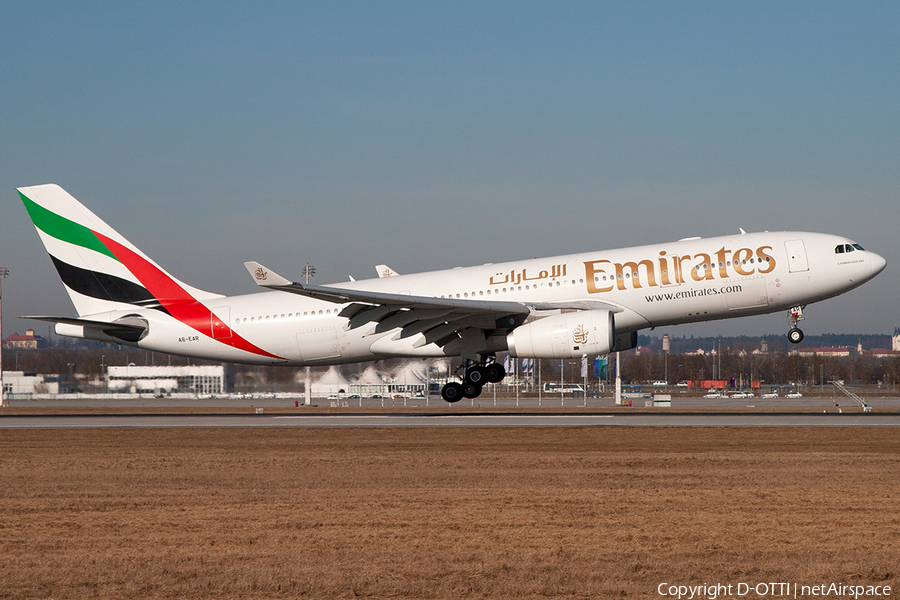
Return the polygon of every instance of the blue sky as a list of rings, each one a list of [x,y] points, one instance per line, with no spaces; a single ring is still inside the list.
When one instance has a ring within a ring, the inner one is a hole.
[[[306,3],[34,3],[4,6],[0,26],[0,263],[13,273],[4,283],[4,335],[37,325],[12,318],[22,314],[73,314],[73,310],[14,190],[19,186],[58,182],[176,276],[198,287],[229,294],[255,291],[241,263],[254,259],[296,278],[307,261],[317,267],[319,284],[373,276],[379,262],[402,273],[723,234],[737,231],[795,229],[844,234],[888,258],[888,267],[876,280],[842,297],[808,308],[806,333],[890,333],[900,322],[898,299],[900,161],[900,3],[548,2],[478,3],[366,2]],[[785,333],[788,320],[777,315],[667,328],[674,335]]]

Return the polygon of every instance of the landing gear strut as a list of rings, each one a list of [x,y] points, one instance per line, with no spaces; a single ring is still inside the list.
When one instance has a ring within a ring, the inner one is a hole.
[[[804,319],[802,310],[802,306],[796,306],[789,310],[788,316],[791,328],[788,333],[788,338],[791,343],[798,344],[803,340],[804,334],[796,325],[799,321]]]
[[[449,403],[453,403],[465,398],[475,398],[479,396],[485,383],[499,383],[506,375],[504,367],[500,364],[495,362],[487,363],[483,360],[479,362],[469,361],[461,368],[463,372],[461,378],[463,383],[449,382],[442,387],[441,392],[442,398]]]

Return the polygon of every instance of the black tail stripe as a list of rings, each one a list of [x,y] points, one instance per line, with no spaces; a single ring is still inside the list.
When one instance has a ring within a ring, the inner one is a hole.
[[[89,270],[74,266],[64,262],[51,255],[54,264],[62,280],[67,287],[82,295],[103,300],[152,307],[159,304],[149,291],[142,286],[116,276]]]

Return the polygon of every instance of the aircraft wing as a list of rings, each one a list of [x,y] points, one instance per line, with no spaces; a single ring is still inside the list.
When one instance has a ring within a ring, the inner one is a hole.
[[[348,304],[339,315],[349,319],[347,327],[351,329],[374,323],[375,327],[372,333],[381,333],[400,328],[397,340],[424,333],[417,346],[433,343],[442,346],[459,339],[463,340],[463,356],[477,359],[477,354],[486,350],[485,337],[492,331],[507,332],[522,324],[533,310],[527,305],[517,302],[448,299],[304,284],[290,281],[256,262],[246,262],[245,266],[259,286],[339,304]]]
[[[528,303],[490,300],[439,298],[313,285],[290,281],[256,262],[246,262],[245,266],[259,286],[339,304],[348,304],[339,315],[349,319],[348,328],[353,329],[371,323],[376,323],[373,333],[382,333],[401,327],[398,340],[422,333],[424,337],[417,345],[432,343],[442,346],[458,339],[462,339],[462,356],[474,359],[486,349],[485,340],[487,336],[497,333],[505,334],[524,323],[533,311],[605,309],[620,313],[622,308],[599,302],[551,303]]]
[[[533,310],[558,310],[562,309],[579,310],[604,309],[617,313],[622,312],[622,308],[608,303],[595,301],[553,302],[527,303],[503,301],[488,301],[472,299],[449,299],[351,289],[329,286],[322,286],[293,282],[281,276],[257,262],[251,261],[243,263],[259,286],[341,304],[349,302],[359,302],[390,305],[412,308],[422,307],[466,309],[473,312],[519,314],[529,314]]]
[[[531,311],[528,305],[517,302],[472,300],[466,299],[449,299],[351,289],[328,286],[322,286],[293,282],[285,278],[256,262],[246,262],[245,266],[260,286],[340,304],[351,303],[360,303],[390,307],[401,309],[434,309],[467,313],[472,314],[521,315],[528,316]]]

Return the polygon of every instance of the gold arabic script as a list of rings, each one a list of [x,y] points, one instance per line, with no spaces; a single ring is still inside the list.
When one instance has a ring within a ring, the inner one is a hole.
[[[508,273],[497,273],[490,278],[490,285],[502,285],[506,284],[517,285],[521,284],[524,280],[526,282],[537,281],[547,279],[555,279],[566,276],[566,264],[552,266],[550,271],[544,270],[539,271],[536,275],[529,276],[526,268],[519,270],[513,270]]]

